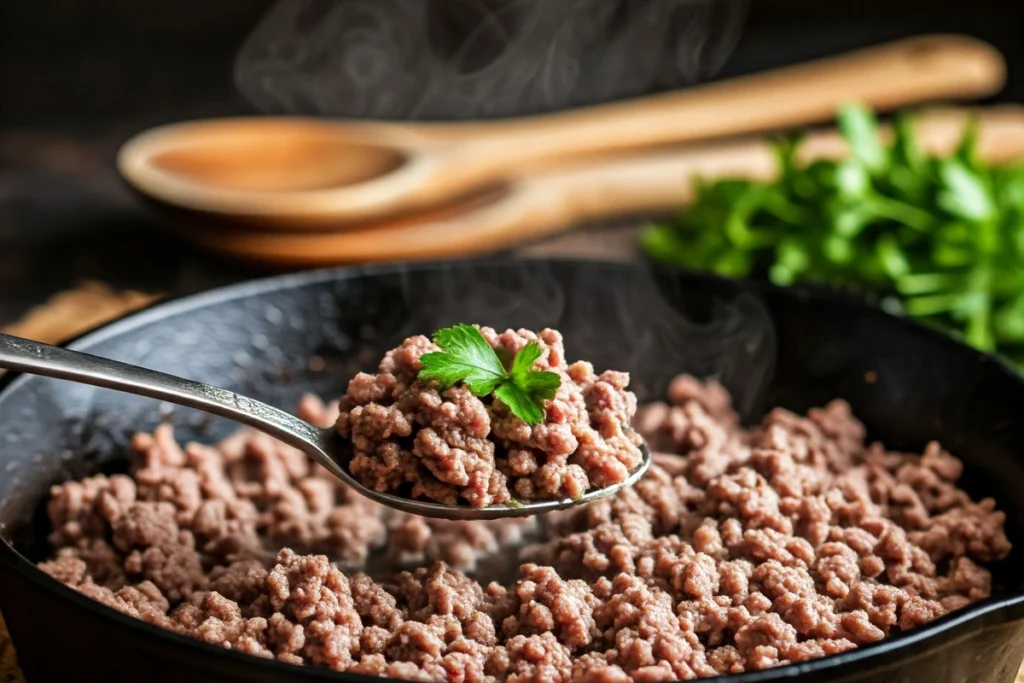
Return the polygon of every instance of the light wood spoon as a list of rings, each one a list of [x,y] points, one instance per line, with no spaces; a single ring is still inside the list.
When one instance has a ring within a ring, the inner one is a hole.
[[[521,177],[431,214],[366,225],[365,229],[332,233],[292,233],[225,229],[201,224],[191,225],[184,236],[205,247],[240,259],[278,267],[308,267],[361,262],[447,258],[491,252],[572,227],[582,221],[671,210],[684,207],[693,197],[693,177],[713,178],[734,177],[769,180],[777,173],[776,158],[766,140],[740,140],[680,149],[644,153],[595,164],[555,169]],[[917,115],[917,135],[923,148],[937,155],[951,152],[960,141],[969,114],[979,117],[979,155],[988,162],[1001,163],[1024,158],[1024,106],[1008,105],[991,108],[925,110]],[[800,151],[804,159],[842,157],[847,148],[838,132],[828,128],[807,135]],[[882,127],[885,138],[891,135],[889,127]]]
[[[118,153],[117,166],[129,185],[160,204],[269,228],[311,231],[336,229],[349,224],[437,205],[498,181],[574,157],[751,133],[827,121],[844,102],[856,100],[882,111],[932,100],[977,98],[999,92],[1005,81],[1006,65],[996,48],[973,38],[953,34],[911,38],[813,62],[705,85],[693,89],[549,115],[490,122],[417,124],[338,121],[292,117],[243,117],[179,123],[152,129],[129,140]]]

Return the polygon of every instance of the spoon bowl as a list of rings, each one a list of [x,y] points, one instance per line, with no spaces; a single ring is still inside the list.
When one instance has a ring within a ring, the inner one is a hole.
[[[624,481],[611,486],[589,491],[581,497],[475,507],[416,500],[368,488],[351,475],[346,468],[352,446],[332,428],[317,427],[286,412],[256,400],[220,388],[148,369],[5,334],[0,334],[0,368],[19,371],[78,382],[162,400],[231,419],[264,432],[302,451],[361,495],[388,507],[420,516],[456,520],[489,520],[536,515],[585,504],[612,495],[639,480],[650,466],[653,457],[647,445],[641,442],[642,462]]]
[[[150,139],[153,149],[149,161],[153,173],[223,192],[246,192],[288,194],[312,193],[358,183],[395,171],[405,160],[399,151],[353,140],[343,128],[310,120],[281,118],[277,119],[244,118],[204,122],[187,125],[188,144],[178,137],[182,129],[168,128]]]

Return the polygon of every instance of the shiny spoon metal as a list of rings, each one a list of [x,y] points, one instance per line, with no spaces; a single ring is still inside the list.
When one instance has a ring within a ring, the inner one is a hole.
[[[388,507],[420,516],[457,520],[488,520],[535,515],[585,504],[612,495],[639,480],[650,466],[652,457],[647,444],[641,443],[643,458],[639,466],[623,482],[591,491],[579,498],[502,504],[476,508],[465,505],[452,506],[434,502],[414,500],[368,488],[355,479],[343,465],[351,455],[350,444],[332,428],[319,428],[288,413],[256,400],[213,386],[121,362],[0,333],[0,368],[77,382],[161,400],[227,418],[254,428],[304,452],[363,496]]]

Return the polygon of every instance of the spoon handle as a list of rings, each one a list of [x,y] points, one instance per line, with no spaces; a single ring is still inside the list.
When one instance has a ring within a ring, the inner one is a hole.
[[[230,391],[156,371],[5,334],[0,334],[0,368],[77,382],[161,400],[224,417],[255,428],[306,452],[310,452],[310,444],[321,444],[323,431],[281,410]]]
[[[461,153],[482,167],[500,163],[505,170],[527,164],[538,166],[570,156],[700,140],[801,126],[831,120],[841,105],[854,100],[882,111],[933,100],[968,99],[994,94],[1006,84],[1006,62],[997,49],[981,40],[961,35],[927,35],[861,49],[841,55],[721,81],[681,91],[556,114],[495,123],[476,140],[465,138]]]
[[[778,156],[767,138],[720,142],[618,157],[601,164],[580,164],[554,170],[523,180],[521,194],[534,196],[544,203],[532,202],[529,211],[519,212],[524,220],[543,214],[558,228],[621,215],[647,214],[680,209],[691,203],[696,195],[695,177],[707,181],[734,178],[770,183],[779,173]],[[990,164],[1004,163],[1024,157],[1024,108],[1012,104],[989,108],[936,108],[915,113],[914,137],[921,149],[936,157],[945,157],[953,152],[963,137],[966,125],[973,118],[978,124],[977,150],[979,158]],[[848,145],[835,127],[809,131],[802,139],[798,153],[800,164],[822,159],[837,160],[848,155]],[[535,238],[543,234],[543,227],[522,223],[510,226],[504,240]],[[893,131],[891,124],[882,123],[879,130],[880,136],[887,144],[891,142]],[[436,239],[454,239],[455,231],[447,230]],[[498,235],[490,248],[506,246]],[[396,236],[391,243],[402,241]]]

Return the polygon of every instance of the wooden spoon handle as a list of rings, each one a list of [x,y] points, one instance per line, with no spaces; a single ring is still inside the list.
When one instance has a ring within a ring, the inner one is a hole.
[[[637,155],[596,166],[583,166],[540,173],[511,185],[501,196],[417,222],[412,218],[360,231],[319,234],[253,233],[196,229],[189,237],[216,251],[267,264],[298,267],[374,261],[407,260],[464,256],[503,249],[518,243],[570,228],[581,221],[681,208],[693,199],[693,177],[713,178],[734,177],[768,180],[776,174],[776,158],[765,140],[750,140]],[[979,154],[989,162],[1001,162],[1024,158],[1024,107],[1006,106],[975,111],[979,119]],[[918,114],[917,134],[922,147],[938,155],[951,152],[959,141],[971,109],[938,109]],[[809,134],[800,150],[804,159],[842,157],[847,149],[838,132],[830,129]]]
[[[1006,64],[998,50],[983,41],[960,35],[933,35],[910,38],[825,59],[713,83],[701,87],[581,110],[505,122],[476,128],[477,142],[467,137],[463,148],[473,166],[500,165],[506,169],[525,164],[537,164],[574,155],[700,140],[774,130],[831,120],[842,103],[858,101],[881,111],[936,100],[977,98],[1000,91],[1006,80]]]
[[[761,138],[742,141],[692,146],[682,150],[653,152],[599,165],[575,166],[541,175],[527,181],[523,193],[536,198],[531,202],[560,206],[556,224],[563,225],[621,215],[667,210],[684,206],[693,199],[695,176],[711,179],[734,177],[769,181],[777,174],[777,159],[768,143]],[[924,149],[935,155],[951,153],[961,140],[969,115],[976,114],[979,124],[978,152],[981,158],[991,163],[1003,163],[1024,158],[1024,106],[1008,105],[982,110],[935,108],[919,112],[915,117],[917,138]],[[813,131],[802,141],[798,156],[805,162],[821,158],[837,159],[846,155],[847,147],[842,137],[834,128]],[[883,125],[882,137],[891,140],[891,127]],[[524,228],[518,225],[514,232],[519,235]]]

